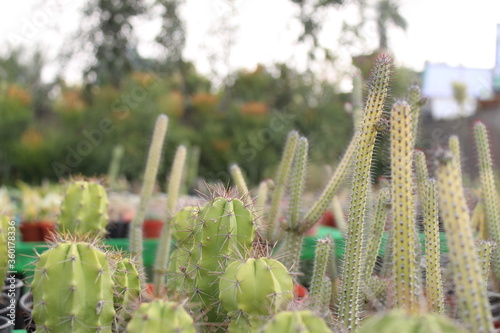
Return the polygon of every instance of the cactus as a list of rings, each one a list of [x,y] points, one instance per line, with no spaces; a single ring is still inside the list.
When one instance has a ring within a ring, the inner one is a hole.
[[[229,169],[232,177],[240,194],[244,200],[245,204],[251,207],[253,204],[252,199],[242,172],[240,168],[237,164],[232,164]]]
[[[95,244],[70,240],[57,243],[51,248],[38,257],[31,289],[33,296],[33,317],[37,325],[37,332],[64,333],[71,332],[75,333],[106,332],[111,332],[112,325],[115,312],[113,305],[114,285],[106,253],[99,249]]]
[[[459,176],[457,165],[450,152],[443,152],[438,158],[437,178],[439,201],[439,205],[446,233],[450,259],[457,296],[460,304],[460,316],[469,332],[493,332],[493,323],[486,292],[486,285],[482,275],[480,264],[474,242],[474,238],[470,223],[469,214]]]
[[[186,156],[186,147],[181,145],[177,149],[174,159],[168,182],[167,191],[168,189],[167,206],[167,214],[165,223],[163,224],[154,266],[154,276],[153,278],[154,290],[157,295],[161,294],[166,275],[171,247],[171,219],[174,213],[176,207]]]
[[[130,225],[129,243],[130,242],[129,248],[132,257],[137,258],[137,264],[139,271],[143,270],[142,252],[143,248],[142,227],[148,203],[152,193],[158,171],[164,141],[168,124],[168,117],[162,114],[157,118],[148,155],[144,176],[143,185],[141,192],[139,206],[135,215]]]
[[[114,261],[116,266],[112,275],[115,285],[114,304],[116,312],[116,326],[115,330],[119,332],[123,332],[128,321],[130,320],[133,309],[136,303],[139,302],[141,289],[140,282],[140,277],[134,263],[128,258],[124,258],[122,254],[117,253],[115,258],[110,259]]]
[[[358,330],[357,333],[370,333],[374,332],[381,333],[434,333],[466,333],[467,331],[446,317],[435,313],[412,316],[403,310],[394,310],[387,313],[379,314],[367,319]]]
[[[277,332],[298,333],[327,333],[332,332],[321,317],[315,316],[311,311],[305,310],[303,311],[284,311],[277,314],[271,321],[271,322],[262,329],[262,333],[273,333]]]
[[[456,161],[459,174],[462,175],[461,165],[461,161],[460,144],[459,139],[457,135],[451,135],[449,138],[448,143],[449,149],[452,154],[455,161]]]
[[[389,84],[392,62],[389,57],[383,56],[378,58],[372,73],[372,87],[369,92],[360,131],[357,148],[355,152],[355,159],[354,174],[352,182],[352,188],[350,209],[344,264],[343,277],[340,294],[340,303],[338,313],[338,322],[348,330],[354,330],[358,325],[360,314],[361,285],[363,270],[363,248],[364,232],[363,228],[365,215],[366,198],[370,177],[370,169],[374,146]]]
[[[117,181],[119,174],[121,161],[123,157],[124,153],[124,147],[121,145],[116,145],[113,149],[111,162],[108,169],[108,180],[111,190],[117,190],[118,186]]]
[[[488,237],[488,239],[492,240],[498,244],[500,244],[500,210],[498,197],[495,184],[495,180],[493,170],[493,164],[489,147],[488,134],[485,125],[479,122],[474,125],[474,132],[476,147],[477,147],[479,168],[482,196],[482,200],[484,204]],[[493,270],[496,280],[500,282],[500,247],[497,247],[493,254]]]
[[[322,296],[325,291],[324,280],[331,251],[332,241],[331,236],[326,238],[317,240],[314,261],[314,267],[312,276],[311,281],[310,293],[311,305],[314,308],[318,308],[322,305]],[[329,279],[330,283],[330,291],[331,289],[331,282]],[[331,295],[331,292],[327,294]]]
[[[418,273],[417,269],[414,237],[415,229],[414,221],[411,168],[412,149],[411,126],[411,111],[409,105],[405,102],[397,102],[391,112],[391,173],[392,183],[391,190],[393,223],[394,227],[393,254],[393,267],[395,282],[395,302],[397,307],[404,308],[412,314],[417,314],[420,310],[419,292],[417,279]]]
[[[435,180],[429,179],[427,182],[427,186],[425,194],[421,200],[422,204],[423,221],[425,237],[426,251],[426,292],[429,310],[436,313],[444,314],[443,289],[440,261],[440,242],[439,223],[438,202],[436,186]]]
[[[133,316],[127,327],[126,332],[135,333],[165,332],[166,333],[195,333],[196,331],[193,321],[193,319],[181,305],[170,301],[159,300],[155,300],[149,303],[142,303]]]
[[[105,190],[101,185],[94,182],[79,180],[71,183],[67,189],[61,207],[61,212],[58,221],[58,229],[60,233],[68,233],[81,236],[89,234],[96,235],[103,237],[106,232],[106,227],[108,223],[108,198]]]
[[[170,270],[174,285],[179,286],[181,294],[186,294],[192,302],[199,305],[201,310],[207,314],[209,321],[218,322],[222,319],[216,301],[219,295],[219,278],[232,259],[240,258],[250,251],[255,231],[252,211],[246,207],[241,200],[228,197],[218,197],[208,202],[195,216],[183,211],[176,213],[189,217],[181,222],[182,218],[173,223],[174,227],[174,239],[182,239],[172,254],[172,264]],[[178,219],[175,215],[173,220]]]
[[[293,298],[293,281],[288,271],[279,261],[269,258],[262,257],[258,259],[248,258],[243,262],[235,261],[228,265],[224,273],[219,280],[219,298],[224,308],[232,318],[242,312],[247,315],[254,316],[265,316],[274,314],[288,304]]]
[[[415,146],[415,142],[418,134],[418,124],[419,126],[420,109],[425,102],[426,101],[421,99],[421,94],[420,89],[418,85],[411,85],[408,90],[408,102],[411,109],[412,129],[412,133],[411,146],[412,150]]]
[[[478,255],[481,265],[482,276],[484,281],[487,282],[488,280],[490,268],[490,264],[493,252],[494,251],[496,246],[494,242],[488,241],[480,241],[476,243],[477,249],[477,251]]]

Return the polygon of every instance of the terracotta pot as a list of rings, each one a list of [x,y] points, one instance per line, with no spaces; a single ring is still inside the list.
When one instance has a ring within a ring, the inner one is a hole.
[[[294,287],[294,300],[300,303],[305,302],[308,298],[308,292],[307,288],[299,284],[295,284]]]
[[[40,222],[39,226],[42,237],[42,240],[47,241],[52,241],[55,239],[56,231],[56,224],[52,222]]]
[[[20,224],[19,229],[21,233],[22,239],[23,241],[28,242],[39,242],[43,241],[43,237],[42,236],[40,226],[38,222],[24,222]]]
[[[163,225],[163,221],[159,220],[145,220],[143,226],[143,234],[145,238],[159,238],[161,234],[161,232]]]

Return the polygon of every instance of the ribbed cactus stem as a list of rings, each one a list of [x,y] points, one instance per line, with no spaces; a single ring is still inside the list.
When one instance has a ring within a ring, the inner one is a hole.
[[[112,158],[109,166],[108,173],[108,180],[111,190],[116,190],[118,186],[117,185],[117,181],[120,169],[121,160],[122,160],[124,153],[124,147],[121,145],[116,145],[113,149],[112,154]]]
[[[367,247],[365,253],[365,278],[367,279],[372,275],[379,252],[380,247],[382,240],[383,233],[386,223],[388,214],[391,206],[390,203],[390,191],[387,187],[380,190],[377,201],[375,211],[375,216],[369,234]]]
[[[426,292],[429,311],[444,314],[443,291],[443,285],[441,273],[440,258],[440,244],[439,221],[438,202],[436,184],[435,180],[429,179],[426,183],[426,194],[422,200],[422,209],[425,238],[426,260]]]
[[[332,203],[331,205],[332,209],[338,229],[342,231],[343,233],[347,232],[347,223],[345,217],[344,210],[342,206],[342,204],[337,196],[333,196],[335,197],[332,199]]]
[[[429,179],[429,175],[428,171],[426,158],[424,152],[417,149],[414,154],[414,162],[413,160],[415,171],[417,188],[418,190],[418,196],[421,203],[424,198],[425,194],[427,190],[427,180]]]
[[[275,233],[278,228],[278,221],[282,204],[282,200],[285,190],[297,146],[299,135],[297,131],[291,131],[288,135],[287,139],[275,180],[275,185],[271,201],[271,205],[267,219],[267,228],[266,239],[273,240],[275,236]]]
[[[479,122],[474,125],[474,132],[476,148],[478,153],[478,158],[482,196],[482,200],[484,204],[487,229],[488,233],[488,239],[492,240],[498,244],[500,244],[500,210],[498,197],[495,184],[495,179],[493,169],[493,165],[489,145],[488,134],[485,125]],[[493,254],[493,270],[496,280],[500,282],[500,249],[498,246]]]
[[[185,183],[189,190],[196,186],[196,182],[198,175],[198,171],[200,158],[201,150],[199,146],[190,146],[188,150],[186,177],[185,176],[186,181]]]
[[[477,251],[480,262],[480,263],[483,279],[486,283],[487,282],[489,277],[490,265],[492,257],[493,252],[495,249],[495,243],[490,241],[480,241],[476,243],[477,247]]]
[[[332,299],[332,280],[327,276],[323,276],[322,282],[321,293],[317,296],[321,298],[321,302],[320,306],[323,311],[327,311],[329,310]]]
[[[358,134],[355,134],[352,139],[340,162],[334,172],[325,188],[319,198],[315,202],[313,206],[306,215],[301,225],[300,230],[303,232],[312,227],[320,218],[332,201],[334,196],[343,184],[350,173],[349,172],[352,168],[352,163],[355,151],[357,147]]]
[[[156,255],[153,282],[156,295],[160,295],[165,281],[165,277],[167,270],[171,245],[171,227],[170,222],[176,207],[180,188],[183,177],[183,172],[186,159],[186,147],[182,145],[177,148],[174,158],[168,181],[167,190],[167,216],[163,225]]]
[[[447,236],[447,241],[451,268],[461,311],[459,313],[462,320],[469,332],[494,332],[492,317],[486,291],[486,286],[482,273],[474,241],[474,236],[470,225],[469,214],[463,190],[459,177],[458,169],[450,152],[444,152],[438,157],[437,180],[440,210]]]
[[[325,291],[323,290],[325,273],[326,273],[328,263],[331,250],[332,242],[330,237],[317,240],[315,253],[313,273],[312,276],[310,290],[310,294],[309,292],[312,307],[315,308],[322,306],[322,296]]]
[[[412,141],[411,145],[412,149],[414,148],[416,139],[418,134],[418,130],[420,111],[421,94],[420,89],[418,85],[411,85],[408,90],[408,102],[410,106],[411,110],[412,118]]]
[[[308,158],[308,142],[305,137],[301,137],[299,140],[290,177],[290,197],[289,204],[288,221],[283,227],[287,234],[283,247],[285,255],[282,262],[288,270],[292,270],[294,267],[298,267],[302,248],[303,234],[300,230],[301,212],[301,202],[304,189]]]
[[[393,268],[395,283],[395,307],[403,308],[413,315],[419,313],[420,309],[419,293],[418,289],[416,257],[414,234],[415,227],[414,222],[411,160],[412,162],[411,109],[405,101],[394,104],[391,113],[391,174],[392,182],[391,186],[392,212],[394,227],[393,256]]]
[[[235,183],[237,188],[240,195],[243,199],[246,205],[250,207],[254,206],[253,205],[253,202],[247,185],[240,167],[236,164],[232,164],[229,169],[233,180]]]
[[[162,114],[157,118],[154,129],[151,143],[148,155],[144,176],[143,184],[140,196],[140,202],[136,213],[130,225],[130,245],[129,247],[131,255],[136,258],[138,270],[141,271],[143,268],[142,254],[143,246],[142,227],[148,203],[153,191],[158,171],[163,146],[168,124],[168,117]]]
[[[272,182],[270,179],[265,179],[267,180],[264,180],[260,183],[258,188],[256,201],[254,207],[257,216],[255,222],[256,226],[259,230],[259,231],[264,227],[262,226],[263,220],[263,213],[265,209],[268,197],[269,187]]]
[[[355,161],[351,195],[350,210],[345,252],[343,276],[340,294],[340,302],[338,312],[338,323],[350,332],[358,327],[361,310],[360,298],[361,299],[363,275],[364,271],[363,248],[364,232],[363,228],[365,216],[367,190],[369,185],[372,156],[380,121],[388,91],[388,87],[391,75],[392,60],[386,56],[382,56],[377,59],[372,74],[371,88],[369,92],[362,122],[360,129],[358,146],[355,152]]]
[[[451,135],[449,138],[448,143],[449,149],[453,156],[454,160],[457,164],[457,167],[460,175],[462,175],[461,166],[461,161],[460,144],[459,139],[457,135]]]

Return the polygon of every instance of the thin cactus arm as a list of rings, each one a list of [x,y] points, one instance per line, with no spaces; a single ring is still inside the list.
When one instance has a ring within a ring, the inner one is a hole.
[[[329,257],[331,253],[332,241],[331,237],[326,237],[326,238],[317,240],[314,261],[313,274],[312,274],[310,291],[309,296],[311,300],[311,304],[313,308],[321,308],[324,304],[323,297],[323,293],[325,293],[324,286],[324,278],[326,273],[329,260]],[[331,289],[330,290],[328,300],[330,299]],[[330,282],[330,289],[331,287],[331,280]]]
[[[240,167],[236,164],[233,164],[229,167],[230,173],[235,183],[237,188],[240,195],[243,199],[246,205],[250,206],[248,207],[253,207],[253,204],[252,197],[250,196],[250,192],[247,185]]]
[[[111,190],[116,190],[118,186],[117,183],[118,176],[119,176],[121,160],[122,160],[124,153],[124,148],[123,146],[119,144],[114,147],[112,153],[112,157],[108,170],[108,179],[110,186]]]
[[[451,153],[453,154],[454,160],[457,164],[457,167],[460,175],[462,175],[461,164],[461,159],[460,144],[459,139],[457,135],[451,135],[449,138],[448,142],[448,146],[450,150]]]
[[[493,252],[495,249],[496,245],[494,242],[490,241],[478,241],[476,245],[477,245],[477,251],[479,259],[481,263],[481,268],[483,279],[484,281],[488,281],[490,269],[490,265],[492,258]]]
[[[141,191],[139,207],[130,225],[130,237],[129,235],[130,245],[129,249],[132,257],[136,258],[138,270],[141,271],[143,267],[142,253],[143,249],[143,236],[142,227],[144,218],[146,213],[147,205],[152,194],[160,162],[162,150],[167,129],[168,123],[168,117],[162,114],[157,118],[154,129],[151,143],[149,151],[145,170],[142,190]]]
[[[415,228],[414,219],[411,169],[412,151],[411,109],[406,102],[402,101],[394,105],[391,112],[391,184],[392,214],[394,229],[393,254],[393,268],[395,283],[395,307],[406,309],[410,314],[418,314],[420,310],[420,294],[418,290],[416,256],[414,233]]]
[[[155,260],[153,282],[155,295],[160,295],[162,291],[168,266],[171,243],[171,220],[177,204],[179,191],[183,177],[183,172],[186,159],[186,147],[182,145],[177,148],[174,158],[171,171],[169,176],[167,188],[167,215],[163,224]]]
[[[414,148],[416,139],[418,134],[418,129],[420,113],[421,108],[423,100],[421,98],[421,93],[420,89],[418,85],[411,85],[408,90],[408,102],[410,106],[412,115],[412,136],[411,147]]]
[[[482,332],[494,332],[492,316],[486,292],[486,284],[483,278],[475,244],[474,237],[471,227],[468,209],[458,173],[458,169],[451,153],[443,152],[438,158],[438,166],[436,170],[440,212],[447,235],[447,241],[453,277],[455,283],[457,297],[460,303],[460,309],[459,314],[468,331],[473,333]]]
[[[341,186],[345,181],[351,169],[354,155],[358,145],[359,134],[357,132],[352,138],[349,145],[336,169],[322,193],[305,216],[301,225],[300,230],[303,232],[309,229],[317,222],[333,200],[335,194],[337,193]]]
[[[353,175],[348,228],[346,242],[342,283],[340,292],[338,312],[338,321],[340,326],[349,331],[354,330],[358,327],[361,313],[361,306],[360,302],[362,291],[363,257],[364,224],[367,192],[370,179],[370,173],[373,151],[384,106],[387,95],[391,75],[392,59],[386,56],[382,56],[377,59],[372,74],[371,88],[369,92],[360,129],[358,148],[355,152],[355,161]]]

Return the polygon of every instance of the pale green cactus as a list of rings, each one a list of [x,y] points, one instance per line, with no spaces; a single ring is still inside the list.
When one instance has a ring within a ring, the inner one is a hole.
[[[324,305],[323,295],[327,293],[325,290],[324,280],[331,253],[332,241],[331,237],[321,239],[317,239],[316,246],[314,261],[314,265],[309,296],[311,300],[311,306],[314,308],[318,308]],[[330,291],[328,294],[328,300],[330,299],[331,291],[331,281],[328,279],[330,283]]]
[[[302,311],[284,311],[279,313],[262,329],[262,333],[274,333],[278,332],[297,333],[330,333],[332,331],[321,317],[316,316],[310,311],[304,310]]]
[[[482,276],[484,281],[487,282],[489,278],[490,266],[491,259],[496,246],[494,242],[490,241],[478,241],[476,245],[477,247],[477,251],[478,255],[481,265]]]
[[[116,312],[115,331],[120,332],[124,331],[127,323],[130,319],[133,311],[136,305],[140,300],[141,289],[140,282],[140,276],[134,263],[130,259],[125,257],[119,252],[116,256],[111,258],[111,262],[115,265],[112,277],[115,284],[114,304]]]
[[[461,161],[460,144],[459,139],[457,135],[451,135],[448,141],[448,145],[449,149],[452,154],[455,161],[456,161],[459,174],[462,175],[461,165]]]
[[[355,152],[355,160],[349,219],[344,262],[343,276],[340,294],[338,317],[339,324],[349,331],[357,329],[361,312],[360,301],[362,293],[361,281],[363,281],[363,250],[365,209],[367,204],[366,198],[370,177],[371,162],[376,139],[388,90],[391,73],[392,60],[388,57],[382,56],[377,59],[372,74],[371,88],[369,92],[359,136],[357,148]]]
[[[120,170],[120,166],[124,153],[124,147],[121,145],[117,145],[113,148],[111,161],[108,170],[108,180],[111,190],[117,190],[118,188],[118,178]]]
[[[229,168],[232,177],[240,194],[240,195],[243,199],[246,205],[250,206],[249,207],[253,206],[252,196],[251,198],[250,193],[242,172],[240,168],[237,164],[232,164]]]
[[[486,291],[486,284],[483,278],[480,263],[474,241],[474,236],[472,232],[468,210],[460,180],[457,165],[450,152],[444,152],[438,158],[438,166],[436,170],[440,210],[446,232],[451,267],[460,308],[459,315],[465,326],[469,332],[494,332],[492,317]]]
[[[411,109],[412,127],[412,139],[411,144],[412,150],[415,146],[415,142],[418,134],[418,127],[419,123],[420,111],[422,105],[424,101],[421,98],[421,93],[420,89],[418,85],[411,85],[408,90],[408,103]]]

